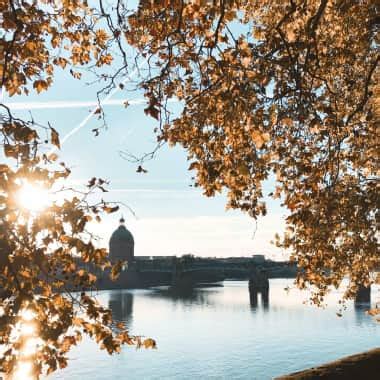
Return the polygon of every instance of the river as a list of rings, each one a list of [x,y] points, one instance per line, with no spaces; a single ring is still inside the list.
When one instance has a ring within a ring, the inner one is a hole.
[[[317,365],[344,356],[380,346],[380,325],[364,312],[368,306],[355,307],[353,303],[349,303],[341,318],[337,316],[337,301],[341,293],[336,290],[328,299],[328,306],[324,309],[302,303],[308,295],[295,289],[286,292],[284,288],[292,284],[292,280],[276,279],[270,281],[269,303],[264,305],[259,301],[257,306],[250,305],[247,282],[241,281],[225,281],[222,287],[201,288],[185,296],[174,296],[166,290],[126,290],[102,291],[98,293],[98,299],[110,307],[116,320],[126,322],[131,333],[152,337],[157,340],[158,350],[137,350],[131,347],[125,347],[120,354],[111,356],[98,349],[96,344],[86,339],[70,353],[70,360],[67,368],[56,373],[48,379],[93,380],[156,379],[270,379],[276,376]],[[372,289],[372,299],[378,297],[378,290]]]

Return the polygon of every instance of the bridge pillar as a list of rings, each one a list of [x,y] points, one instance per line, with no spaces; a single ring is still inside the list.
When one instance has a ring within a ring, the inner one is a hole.
[[[250,271],[249,283],[248,284],[249,289],[250,301],[252,307],[256,307],[258,302],[258,294],[261,294],[262,303],[264,307],[269,305],[269,280],[267,274],[263,271],[255,267]]]
[[[171,286],[174,287],[178,283],[178,279],[179,279],[181,275],[181,271],[180,264],[175,256],[174,258],[173,256],[172,267],[172,275]]]

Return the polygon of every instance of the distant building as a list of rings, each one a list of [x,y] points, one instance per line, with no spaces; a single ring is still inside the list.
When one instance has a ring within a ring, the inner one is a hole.
[[[173,255],[169,256],[163,256],[159,255],[161,256],[136,256],[134,257],[135,261],[144,261],[151,260],[149,261],[160,260],[174,260],[172,259],[176,256]]]
[[[140,261],[153,260],[154,258],[154,256],[136,256],[135,259],[136,261]]]
[[[211,260],[216,260],[227,263],[234,264],[241,264],[250,262],[252,260],[248,257],[228,257],[224,258],[211,258]]]
[[[114,262],[119,260],[126,261],[131,264],[134,260],[134,240],[133,236],[129,230],[125,226],[125,220],[121,217],[119,227],[115,230],[111,236],[109,243],[110,260]]]
[[[266,260],[265,255],[259,254],[255,254],[257,255],[252,255],[252,260],[256,263],[264,263]]]

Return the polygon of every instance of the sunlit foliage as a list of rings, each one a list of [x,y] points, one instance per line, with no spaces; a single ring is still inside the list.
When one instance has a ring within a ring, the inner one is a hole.
[[[122,344],[149,347],[155,347],[154,340],[131,336],[123,325],[114,325],[110,310],[101,305],[88,291],[95,288],[96,276],[88,269],[108,270],[115,279],[123,263],[110,263],[106,249],[96,248],[93,236],[88,232],[87,225],[92,220],[100,222],[102,213],[113,213],[119,207],[101,202],[94,204],[89,203],[89,194],[97,190],[104,192],[105,181],[96,177],[90,180],[85,191],[64,191],[70,170],[53,151],[60,148],[59,134],[51,125],[43,126],[32,120],[22,120],[15,117],[7,106],[0,103],[1,118],[0,131],[3,151],[0,169],[0,341],[1,354],[0,369],[14,379],[33,379],[67,365],[67,353],[85,334],[91,337],[109,353],[119,352]],[[107,50],[110,43],[117,40],[117,36],[110,37],[99,25],[101,17],[96,9],[90,9],[85,1],[32,1],[0,1],[0,71],[1,89],[9,96],[35,91],[39,93],[51,87],[56,68],[68,69],[74,77],[80,79],[79,67],[90,63],[97,67],[110,64],[113,60]],[[57,197],[58,193],[71,194],[66,197]]]
[[[222,1],[174,1],[164,10],[159,2],[141,1],[138,11],[129,17],[128,41],[139,49],[140,53],[148,58],[155,70],[141,83],[149,100],[148,114],[164,122],[158,137],[172,144],[180,144],[187,150],[191,168],[196,171],[195,184],[204,188],[206,195],[211,196],[225,188],[228,192],[228,207],[241,209],[254,217],[267,213],[263,196],[279,197],[288,211],[286,235],[277,242],[282,247],[289,249],[299,268],[298,286],[314,285],[316,290],[313,300],[320,303],[330,285],[337,287],[346,275],[350,281],[345,297],[353,297],[360,283],[368,287],[373,281],[370,273],[380,267],[377,227],[379,223],[379,77],[380,7],[377,1],[322,0],[318,1],[282,1],[278,0]],[[185,104],[180,115],[172,116],[166,107],[167,99],[176,97]],[[263,194],[262,182],[272,176],[277,183],[271,194]]]

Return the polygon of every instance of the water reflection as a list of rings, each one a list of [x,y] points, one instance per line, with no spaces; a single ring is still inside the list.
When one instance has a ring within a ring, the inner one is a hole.
[[[122,291],[114,291],[110,292],[110,297],[108,303],[109,310],[111,309],[114,320],[118,322],[121,321],[125,322],[126,328],[131,328],[133,317],[133,308],[134,296],[132,292]]]
[[[197,288],[180,289],[166,288],[156,289],[151,293],[147,295],[147,297],[158,298],[169,300],[174,304],[192,305],[192,304],[200,306],[210,306],[214,304],[211,298],[213,294],[218,294],[218,291],[208,287],[203,288],[199,287]]]
[[[30,309],[27,308],[20,311],[20,320],[16,325],[14,331],[15,336],[18,336],[19,344],[19,357],[14,372],[10,375],[10,379],[15,380],[23,379],[24,380],[33,380],[37,378],[36,374],[36,359],[37,347],[41,340],[38,336],[38,332],[39,328],[36,313]]]
[[[364,324],[368,323],[368,319],[370,318],[366,312],[371,308],[371,304],[369,303],[364,303],[354,302],[355,317],[357,325],[360,326]]]
[[[262,309],[267,311],[269,308],[269,291],[265,292],[257,293],[259,292],[254,292],[250,291],[249,293],[249,297],[250,305],[252,310],[257,310],[258,308],[262,308]]]
[[[354,302],[347,303],[347,309],[340,318],[336,314],[339,307],[337,301],[343,294],[340,290],[332,294],[325,309],[302,303],[309,296],[296,289],[286,293],[284,289],[290,287],[294,281],[278,279],[270,281],[270,295],[264,298],[260,295],[250,300],[247,281],[226,281],[223,287],[201,288],[186,292],[175,292],[165,289],[106,291],[99,295],[100,299],[112,309],[115,318],[131,324],[133,312],[133,326],[129,328],[132,333],[153,337],[158,342],[158,351],[140,351],[125,346],[120,355],[105,357],[95,344],[84,339],[80,345],[72,351],[68,368],[53,375],[52,379],[80,380],[84,379],[101,380],[107,379],[124,380],[127,373],[130,379],[264,379],[268,379],[316,365],[378,346],[380,331],[373,318],[365,314],[366,305],[354,307]],[[96,366],[88,365],[96,360]]]

